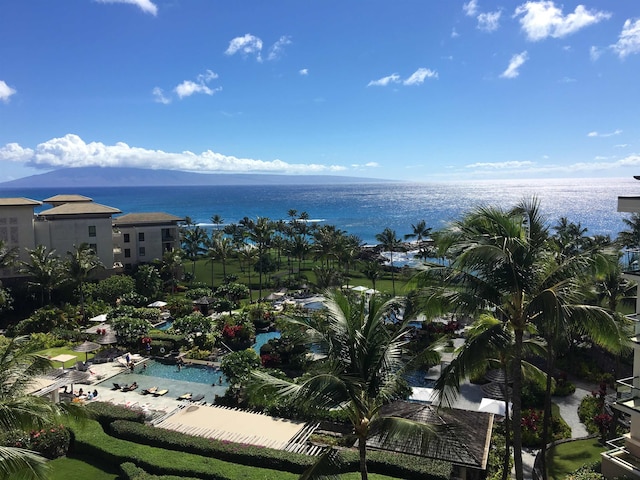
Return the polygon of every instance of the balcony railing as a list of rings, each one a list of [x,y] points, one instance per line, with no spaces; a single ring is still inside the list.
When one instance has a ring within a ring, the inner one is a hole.
[[[625,319],[626,318],[632,322],[633,322],[633,335],[636,336],[640,336],[640,313],[633,313],[635,314],[630,314],[625,316]]]
[[[640,412],[640,376],[634,376],[621,379],[616,381],[616,404],[613,406],[626,413]]]
[[[605,452],[603,454],[609,461],[621,465],[628,470],[637,472],[640,468],[640,460],[629,452],[624,445],[626,437],[623,436],[607,441],[607,445],[611,447],[612,449]]]

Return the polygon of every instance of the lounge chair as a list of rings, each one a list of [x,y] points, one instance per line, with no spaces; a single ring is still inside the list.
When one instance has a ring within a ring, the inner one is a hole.
[[[83,372],[87,371],[88,366],[84,363],[86,362],[79,361],[77,362],[76,363],[76,370]]]
[[[156,386],[149,388],[142,391],[143,394],[154,394],[158,391],[158,387]]]
[[[199,394],[195,396],[188,399],[192,402],[198,402],[204,399],[204,394]]]
[[[113,390],[119,390],[123,388],[122,386],[121,386],[117,383],[113,383]]]
[[[167,389],[161,389],[163,390],[159,390],[154,393],[154,396],[162,396],[168,393],[169,390]]]
[[[132,391],[138,388],[138,384],[134,382],[130,385],[126,386],[122,388],[122,391],[129,392],[127,391]]]
[[[178,397],[178,400],[190,400],[192,397],[192,393],[188,392]]]

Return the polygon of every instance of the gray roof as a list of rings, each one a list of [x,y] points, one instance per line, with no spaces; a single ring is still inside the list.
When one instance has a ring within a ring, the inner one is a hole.
[[[374,434],[367,441],[367,446],[376,449],[387,450],[445,461],[458,465],[481,470],[486,469],[494,417],[491,413],[445,408],[413,402],[397,401],[381,409],[382,416],[399,417],[434,426],[437,434],[434,438],[426,439],[406,438],[392,442],[384,438],[384,433]],[[421,440],[427,441],[426,448],[422,448]]]
[[[171,224],[185,220],[183,218],[162,212],[150,212],[148,213],[129,213],[113,219],[113,224],[117,226],[120,225],[155,224]]]
[[[50,197],[44,200],[45,203],[54,203],[58,204],[62,203],[81,202],[90,202],[93,200],[90,198],[82,195],[74,194],[61,194]]]
[[[74,215],[85,215],[89,214],[110,215],[121,213],[119,209],[92,202],[77,202],[75,203],[66,203],[44,211],[39,214],[41,216]]]
[[[42,202],[22,197],[16,197],[14,198],[0,198],[0,206],[37,206],[42,205]]]

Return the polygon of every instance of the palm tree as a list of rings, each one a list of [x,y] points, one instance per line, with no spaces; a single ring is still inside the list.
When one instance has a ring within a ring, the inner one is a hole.
[[[246,262],[248,270],[248,277],[250,300],[252,303],[252,295],[251,274],[252,266],[258,258],[258,251],[254,246],[250,245],[244,244],[242,248],[238,252],[238,257],[241,262]]]
[[[5,269],[12,268],[14,265],[18,256],[16,248],[8,248],[4,240],[0,240],[0,272]],[[2,282],[0,280],[0,311],[11,308],[12,300],[10,292],[2,286]]]
[[[380,243],[384,250],[390,252],[390,262],[392,277],[392,281],[393,297],[396,294],[395,289],[395,268],[393,264],[393,255],[394,251],[397,251],[401,244],[401,240],[397,236],[395,231],[389,228],[385,228],[383,232],[376,235],[376,240]]]
[[[260,387],[273,389],[299,407],[326,411],[337,409],[346,411],[358,441],[361,479],[368,479],[366,442],[373,431],[382,431],[389,442],[412,437],[425,449],[429,439],[433,434],[433,427],[401,418],[382,416],[381,408],[400,396],[404,383],[402,376],[411,359],[405,347],[408,341],[408,319],[391,331],[384,322],[393,309],[397,307],[397,302],[379,303],[375,296],[368,302],[363,298],[352,301],[340,292],[327,292],[325,304],[327,311],[326,318],[318,321],[308,317],[290,321],[307,333],[309,342],[320,345],[327,358],[319,362],[314,373],[297,383],[273,377],[263,372],[254,372],[253,377]],[[424,357],[440,358],[433,350],[423,352]]]
[[[376,261],[367,261],[363,266],[361,270],[365,277],[372,282],[372,288],[376,291],[376,282],[382,275],[382,268],[380,264]]]
[[[51,302],[51,298],[52,290],[62,282],[64,278],[63,263],[57,255],[55,249],[49,251],[45,245],[38,245],[34,250],[27,250],[30,260],[29,262],[21,262],[21,272],[30,276],[30,284],[40,287],[41,291],[41,304],[45,306],[45,292],[47,304]]]
[[[198,258],[205,250],[204,244],[206,244],[208,237],[206,231],[198,225],[194,228],[187,229],[183,234],[183,248],[186,258],[192,261],[192,273],[191,271],[192,279],[195,275],[195,265]]]
[[[181,271],[183,267],[183,254],[182,250],[177,249],[175,250],[166,251],[163,255],[160,265],[159,270],[164,279],[170,283],[171,287],[171,292],[174,293],[178,282],[181,276]]]
[[[427,228],[425,220],[421,220],[416,224],[411,224],[412,232],[404,235],[404,239],[406,240],[415,238],[419,248],[419,252],[418,256],[421,258],[425,258],[425,252],[423,244],[423,241],[427,239],[431,234],[432,228]]]
[[[270,245],[274,229],[273,222],[269,219],[265,217],[258,217],[255,222],[250,222],[249,238],[256,246],[258,250],[258,256],[260,262],[266,254],[268,256],[268,248]],[[262,281],[263,271],[261,267],[259,270],[259,298],[262,298]]]
[[[51,362],[44,357],[33,354],[27,337],[15,337],[7,344],[0,347],[0,425],[3,431],[23,430],[28,431],[58,424],[62,415],[69,412],[80,415],[80,410],[70,405],[56,404],[43,397],[28,395],[26,390],[33,382],[35,376],[44,373],[52,368]],[[0,478],[43,479],[48,478],[46,460],[35,452],[15,447],[0,447]]]
[[[105,268],[95,253],[87,243],[83,243],[78,246],[74,246],[74,251],[67,251],[67,262],[66,260],[67,273],[71,281],[77,284],[79,289],[82,321],[85,317],[85,313],[84,306],[85,302],[84,293],[84,285],[89,278],[92,272],[100,268]]]
[[[635,269],[638,269],[638,249],[640,246],[640,213],[632,213],[630,218],[622,218],[623,222],[629,229],[619,232],[616,242],[622,247],[627,249],[627,251],[632,253],[628,259],[629,266],[635,265]]]
[[[216,231],[219,231],[220,229],[220,224],[221,226],[224,222],[224,219],[218,214],[216,214],[211,217],[211,221],[215,227]]]
[[[603,309],[581,304],[584,299],[571,279],[577,271],[584,273],[594,262],[588,254],[572,263],[567,260],[558,264],[545,222],[539,211],[539,202],[535,199],[529,202],[524,201],[511,210],[488,207],[478,207],[438,235],[438,248],[443,255],[451,259],[448,266],[432,266],[420,275],[431,286],[423,300],[426,313],[449,311],[474,317],[483,312],[508,325],[513,334],[512,364],[513,384],[513,440],[516,479],[523,480],[521,414],[522,370],[525,335],[533,328],[546,322],[559,324],[570,320],[575,324],[579,318],[596,327],[599,321],[606,320],[607,314]],[[612,332],[601,326],[598,341],[606,337]]]

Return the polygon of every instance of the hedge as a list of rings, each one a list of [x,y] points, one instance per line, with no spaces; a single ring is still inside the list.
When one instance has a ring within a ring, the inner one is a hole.
[[[168,475],[153,475],[138,467],[134,463],[126,462],[120,466],[123,480],[200,480],[195,477],[187,477]]]
[[[80,424],[72,422],[70,426],[73,430],[75,439],[73,446],[76,453],[93,459],[98,462],[105,462],[121,464],[131,462],[153,475],[173,475],[181,477],[193,477],[205,480],[233,480],[241,478],[248,480],[297,479],[297,475],[285,472],[230,463],[185,452],[172,451],[129,442],[111,437],[105,433],[97,421],[87,421]]]
[[[257,466],[295,473],[302,473],[316,461],[316,457],[267,448],[207,439],[127,421],[116,421],[111,426],[111,430],[116,437],[141,444],[173,450],[190,452],[240,464]],[[369,472],[409,479],[448,479],[452,469],[451,464],[441,461],[383,451],[368,451],[367,464]],[[341,472],[359,471],[359,456],[357,451],[345,450],[341,452]]]

